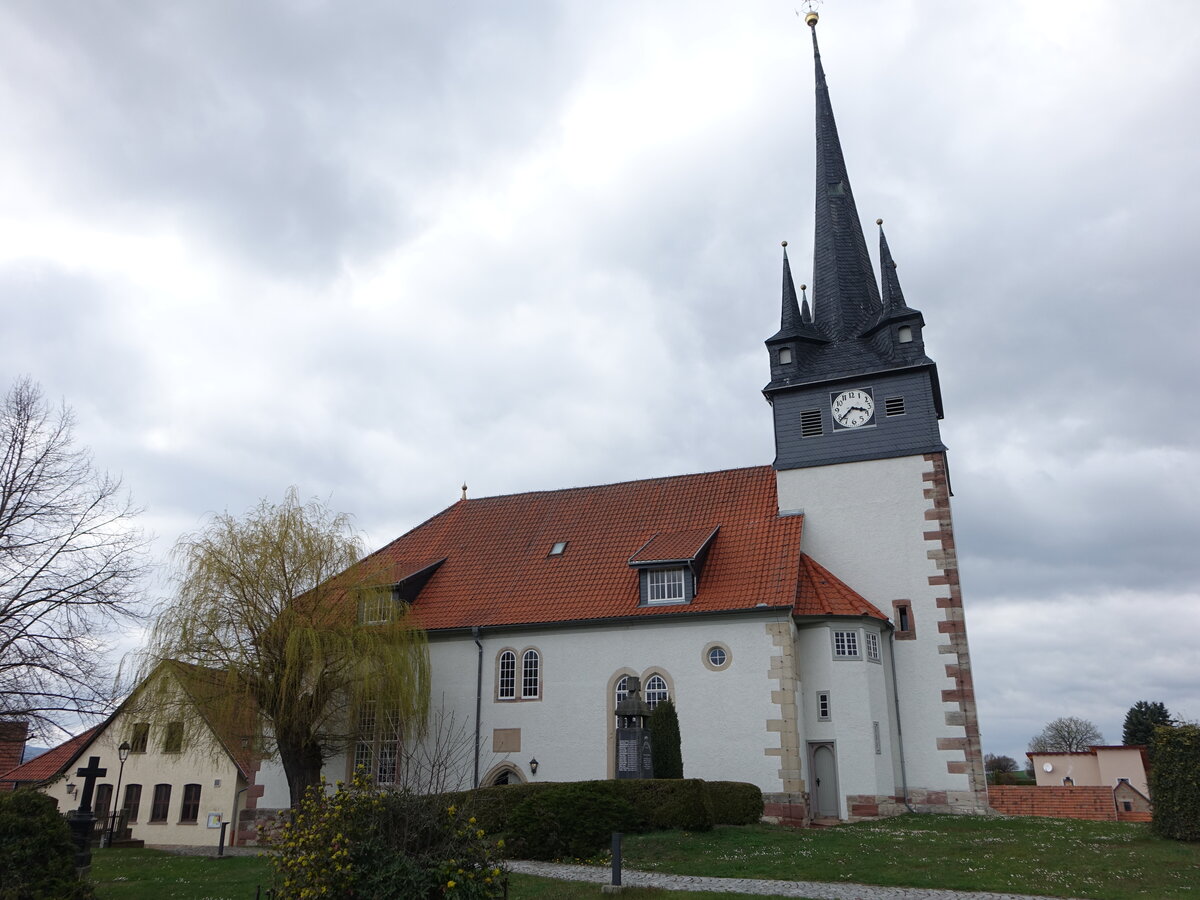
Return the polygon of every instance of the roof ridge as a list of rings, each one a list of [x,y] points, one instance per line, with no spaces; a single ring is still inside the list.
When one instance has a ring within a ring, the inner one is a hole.
[[[769,464],[751,466],[733,467],[724,469],[645,478],[553,489],[526,491],[480,497],[457,502],[454,506],[458,507],[459,503],[478,504],[484,501],[566,493],[656,482],[666,482],[711,475],[718,475],[737,472],[751,472],[757,470],[773,470]],[[449,507],[444,512],[455,507]]]

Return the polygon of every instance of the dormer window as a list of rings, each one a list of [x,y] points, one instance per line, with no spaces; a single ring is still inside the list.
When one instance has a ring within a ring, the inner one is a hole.
[[[899,343],[909,343],[913,341],[913,331],[911,326],[907,325],[903,325],[898,328],[897,337]]]
[[[685,589],[685,578],[686,570],[682,567],[666,569],[652,570],[647,571],[646,596],[646,602],[653,605],[657,604],[680,603],[686,602]]]
[[[628,565],[638,570],[639,586],[639,605],[646,606],[687,604],[696,596],[701,573],[708,550],[718,531],[718,527],[706,527],[683,532],[654,534],[630,559]]]
[[[779,350],[778,359],[780,365],[787,365],[792,363],[793,355],[791,348],[787,347],[784,347]]]

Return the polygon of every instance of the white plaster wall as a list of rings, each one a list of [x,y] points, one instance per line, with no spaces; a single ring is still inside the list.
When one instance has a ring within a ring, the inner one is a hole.
[[[768,678],[770,658],[780,653],[766,630],[769,623],[788,622],[788,613],[753,610],[743,614],[636,621],[625,624],[528,630],[484,630],[480,778],[504,761],[518,769],[526,780],[565,781],[608,778],[608,687],[615,672],[627,668],[644,677],[657,670],[668,679],[679,714],[685,777],[749,781],[766,791],[781,791],[779,756],[766,756],[764,749],[779,746],[778,734],[767,732],[766,721],[783,717],[779,706],[771,703],[771,691],[779,686]],[[434,708],[444,703],[467,728],[474,730],[477,649],[470,635],[440,636],[430,636]],[[542,653],[543,697],[535,701],[495,701],[496,656],[507,647],[519,653],[532,646]],[[505,754],[492,752],[493,729],[521,728],[521,750]],[[704,647],[717,640],[729,648],[731,663],[716,672],[703,665]],[[327,768],[331,777],[344,777],[346,760],[332,760]],[[539,761],[539,772],[533,777],[528,764],[533,757]],[[466,772],[462,787],[470,786],[471,773]]]
[[[261,809],[278,808],[290,808],[290,794],[285,773],[277,756],[263,761],[254,778],[255,785],[263,785],[264,793],[257,801],[256,806]]]
[[[946,772],[946,761],[963,759],[963,752],[937,750],[938,737],[963,738],[964,728],[946,725],[945,713],[958,710],[957,704],[943,703],[940,692],[955,689],[955,682],[945,674],[945,665],[956,662],[955,655],[938,651],[947,640],[936,629],[944,613],[936,607],[936,597],[948,595],[948,587],[929,585],[928,577],[942,574],[927,553],[937,545],[924,540],[923,534],[938,527],[924,518],[932,503],[923,494],[930,485],[922,476],[933,468],[921,455],[784,471],[776,474],[780,512],[804,512],[803,550],[878,607],[885,615],[892,616],[892,600],[911,600],[918,639],[894,643],[908,786],[938,790],[968,790],[968,776]]]
[[[1071,778],[1076,786],[1099,786],[1106,783],[1101,779],[1100,769],[1096,756],[1089,753],[1058,753],[1054,754],[1031,754],[1037,786],[1062,786],[1064,778]],[[1044,770],[1045,763],[1051,766],[1050,773]],[[1116,786],[1114,780],[1111,786]]]
[[[107,768],[107,775],[96,782],[97,786],[107,783],[114,786],[114,806],[121,808],[127,784],[141,784],[142,790],[137,822],[130,825],[133,837],[152,845],[218,846],[220,830],[207,828],[208,813],[219,813],[224,821],[232,823],[226,833],[226,843],[231,839],[238,792],[244,784],[236,767],[226,754],[213,746],[209,729],[201,723],[186,723],[183,750],[179,753],[162,753],[162,729],[151,728],[147,752],[131,753],[125,764],[119,794],[116,790],[120,765],[117,749],[120,743],[132,737],[132,720],[120,716],[91,742],[65,775],[46,788],[45,792],[56,799],[62,812],[78,808],[83,780],[74,773],[87,764],[90,756],[100,756],[100,766]],[[179,822],[184,784],[201,784],[200,808],[197,823]],[[155,784],[172,785],[167,821],[149,823]],[[69,797],[66,788],[69,782],[79,786],[75,797]]]
[[[1147,776],[1140,750],[1115,747],[1096,750],[1096,755],[1101,785],[1115,787],[1120,778],[1128,779],[1130,785],[1146,796],[1150,797]]]
[[[861,633],[867,628],[879,634],[879,628],[857,619],[834,619],[798,627],[796,637],[796,653],[801,676],[803,768],[809,792],[813,789],[809,746],[814,742],[834,741],[837,764],[840,814],[844,817],[850,814],[845,796],[854,794],[891,795],[897,791],[894,776],[894,733],[885,668],[887,660],[877,663],[864,659],[838,659],[833,656],[832,630],[859,630],[860,648],[865,648]],[[831,718],[828,722],[818,719],[817,692],[830,691]],[[880,754],[876,755],[873,724],[880,723]]]

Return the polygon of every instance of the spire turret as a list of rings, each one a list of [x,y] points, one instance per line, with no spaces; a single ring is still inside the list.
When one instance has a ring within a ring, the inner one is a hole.
[[[882,298],[883,310],[885,315],[895,310],[905,309],[906,305],[896,271],[896,265],[892,258],[883,227],[883,219],[877,219],[876,223],[879,227],[881,280],[882,284]]]

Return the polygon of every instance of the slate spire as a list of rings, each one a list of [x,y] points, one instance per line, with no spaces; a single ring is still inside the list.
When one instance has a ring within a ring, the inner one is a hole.
[[[805,18],[812,31],[816,84],[816,192],[813,292],[816,326],[834,341],[856,338],[865,326],[877,317],[881,308],[880,298],[852,191],[834,117],[816,35],[817,14],[811,13]]]
[[[882,298],[883,310],[885,314],[893,311],[907,308],[896,270],[896,265],[892,258],[883,227],[883,219],[877,219],[876,223],[879,227],[881,280],[882,284]]]
[[[783,268],[782,301],[780,336],[791,336],[795,334],[803,320],[799,306],[786,248],[787,242],[783,241]]]

